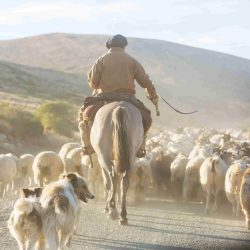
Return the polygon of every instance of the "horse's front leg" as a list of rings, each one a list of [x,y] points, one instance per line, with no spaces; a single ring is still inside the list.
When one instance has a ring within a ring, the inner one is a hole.
[[[127,225],[128,223],[127,215],[126,204],[126,198],[127,192],[129,185],[129,176],[127,172],[123,177],[121,183],[121,206],[120,221],[119,221],[121,225]]]
[[[118,175],[113,171],[108,174],[110,174],[111,186],[109,197],[108,203],[109,209],[109,218],[113,219],[113,220],[117,219],[118,215],[118,212],[116,206],[116,200],[115,202],[116,197],[117,187]]]

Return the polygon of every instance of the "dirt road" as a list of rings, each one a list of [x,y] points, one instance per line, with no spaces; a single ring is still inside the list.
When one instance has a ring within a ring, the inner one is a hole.
[[[245,229],[243,219],[233,219],[228,214],[205,216],[203,212],[203,206],[197,203],[183,204],[159,199],[155,200],[150,199],[146,201],[143,205],[137,206],[129,206],[128,211],[129,226],[119,226],[117,221],[108,220],[106,216],[102,211],[104,206],[102,202],[90,202],[85,206],[83,206],[81,220],[81,228],[79,234],[73,238],[73,244],[72,249],[113,249],[155,249],[159,250],[164,249],[243,249],[250,249],[250,233]],[[7,250],[17,249],[16,243],[7,230],[6,224],[13,201],[4,200],[1,202],[0,227],[0,249]]]

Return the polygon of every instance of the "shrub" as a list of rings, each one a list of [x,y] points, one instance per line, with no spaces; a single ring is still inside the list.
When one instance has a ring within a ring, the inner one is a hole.
[[[51,130],[56,133],[62,135],[68,136],[68,137],[72,136],[72,134],[76,126],[76,115],[77,113],[73,105],[70,104],[66,102],[58,101],[48,101],[44,103],[38,108],[38,109],[36,113],[37,116],[40,120],[45,130]]]
[[[0,134],[6,134],[4,135],[10,134],[12,130],[12,126],[4,119],[0,119]]]
[[[43,134],[43,128],[41,122],[31,113],[27,111],[22,110],[19,108],[14,106],[8,105],[1,105],[0,110],[0,119],[5,121],[5,127],[10,125],[10,128],[8,128],[8,133],[14,137],[23,139],[28,138],[40,136]]]

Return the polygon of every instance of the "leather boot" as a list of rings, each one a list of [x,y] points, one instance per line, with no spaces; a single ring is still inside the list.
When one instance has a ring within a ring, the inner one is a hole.
[[[95,152],[91,144],[90,139],[90,127],[88,121],[82,121],[80,122],[79,123],[79,127],[81,139],[82,149],[82,156],[86,155],[90,155],[94,153],[96,153]]]
[[[145,156],[146,154],[146,148],[145,150],[146,144],[146,132],[143,137],[143,140],[141,145],[138,151],[137,152],[137,156],[136,154],[137,158],[141,158]]]

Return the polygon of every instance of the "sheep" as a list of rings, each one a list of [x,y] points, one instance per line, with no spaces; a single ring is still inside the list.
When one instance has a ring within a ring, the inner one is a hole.
[[[143,180],[141,180],[142,182],[143,187],[149,187],[152,183],[152,179],[150,167],[151,159],[152,159],[150,155],[150,154],[142,158],[137,159],[135,163],[135,168],[140,169],[142,170],[143,174]]]
[[[206,200],[205,213],[209,213],[210,212],[211,200],[213,196],[214,198],[214,211],[218,210],[219,201],[219,197],[220,193],[224,191],[225,175],[227,170],[227,166],[223,160],[215,154],[214,156],[207,158],[202,164],[200,168],[200,182],[205,195],[206,195]]]
[[[146,192],[150,187],[152,185],[152,181],[150,165],[150,160],[146,157],[142,157],[144,158],[137,159],[135,163],[135,167],[131,172],[131,179],[130,184],[131,182],[130,189],[130,196],[133,196],[133,201],[137,202],[141,202],[145,201],[145,196]]]
[[[180,198],[182,191],[184,178],[186,165],[187,165],[188,159],[187,157],[181,154],[179,154],[174,160],[171,164],[170,168],[171,174],[171,192],[173,196],[173,198],[178,199]]]
[[[32,165],[35,157],[31,154],[24,154],[19,157],[17,161],[17,174],[15,179],[13,182],[13,190],[16,191],[25,186],[30,186],[34,185],[34,176],[32,168]]]
[[[64,168],[66,173],[73,172],[77,172],[79,175],[84,176],[84,171],[81,160],[82,158],[81,154],[82,150],[82,149],[78,147],[70,150],[64,159]]]
[[[165,155],[161,152],[154,161],[153,159],[150,164],[152,176],[154,186],[156,187],[158,192],[162,192],[164,188],[164,187],[169,191],[170,191],[170,187],[171,175],[170,166],[175,157],[175,155],[173,154],[169,154]]]
[[[43,185],[53,181],[58,180],[58,179],[60,175],[64,170],[64,166],[62,161],[58,154],[52,151],[43,151],[38,154],[35,158],[32,167],[34,174],[34,179],[36,184],[40,187],[44,186]]]
[[[106,174],[102,171],[105,171],[100,167],[97,156],[96,154],[92,154],[92,158],[93,168],[91,168],[91,166],[90,159],[88,155],[84,156],[82,156],[81,162],[83,170],[84,175],[88,181],[90,190],[95,194],[95,196],[97,199],[102,197],[101,190],[103,190],[103,175]],[[104,195],[106,195],[106,192],[104,192]]]
[[[201,156],[197,156],[189,160],[185,169],[185,172],[183,186],[183,200],[186,201],[194,199],[195,197],[202,198],[201,195],[200,175],[200,168],[205,158]]]
[[[240,202],[242,209],[242,210],[245,215],[246,226],[249,231],[250,229],[250,168],[247,168],[244,173],[243,176],[240,189]]]
[[[233,208],[233,214],[239,217],[241,208],[240,207],[240,199],[239,195],[241,183],[244,171],[246,170],[247,166],[247,165],[243,160],[239,160],[233,163],[228,169],[226,173],[225,182],[225,189],[226,195]]]
[[[192,150],[189,155],[188,158],[189,160],[196,157],[197,155],[198,157],[200,147],[197,145],[192,149]]]
[[[213,150],[211,146],[206,145],[200,146],[202,145],[196,145],[190,153],[188,157],[189,160],[198,156],[204,157],[205,158],[209,157],[213,154]]]
[[[65,158],[66,160],[67,155],[72,149],[81,147],[82,146],[78,143],[71,142],[69,143],[65,143],[61,148],[58,154],[62,161],[65,163]]]
[[[10,154],[1,154],[0,157],[0,197],[4,197],[9,189],[12,182],[16,176],[17,172],[17,157],[9,153]]]

